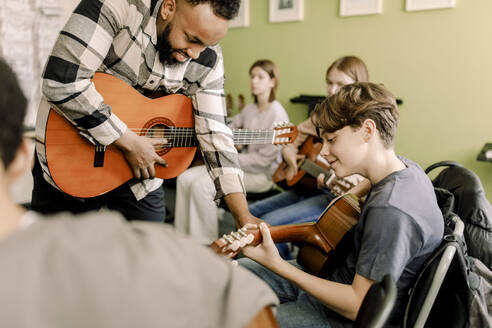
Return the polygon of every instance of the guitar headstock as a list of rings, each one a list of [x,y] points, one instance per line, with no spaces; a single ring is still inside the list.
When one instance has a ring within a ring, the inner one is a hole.
[[[279,123],[276,123],[273,128],[274,132],[274,135],[273,144],[277,145],[288,144],[293,142],[297,136],[297,130],[296,126],[292,123],[288,122],[283,122]]]
[[[209,247],[217,254],[229,257],[233,257],[244,247],[251,244],[257,244],[260,238],[260,231],[256,228],[250,228],[244,227],[240,229],[224,235],[220,238],[214,241]]]

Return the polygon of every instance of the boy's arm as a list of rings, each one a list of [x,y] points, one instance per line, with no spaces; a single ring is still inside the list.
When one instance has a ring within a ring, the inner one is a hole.
[[[356,274],[351,285],[334,282],[309,274],[293,266],[281,258],[275,246],[271,237],[270,232],[266,224],[260,224],[263,242],[259,245],[255,247],[246,247],[242,252],[247,256],[266,267],[275,273],[289,280],[297,285],[308,293],[322,302],[331,309],[351,320],[355,320],[361,304],[368,290],[374,281],[368,279],[360,275]]]
[[[273,271],[294,283],[311,295],[319,300],[332,310],[351,320],[355,320],[360,307],[365,296],[374,281],[368,279],[360,275],[356,274],[351,285],[334,282],[326,279],[320,278],[305,272],[295,267],[283,260],[279,265],[274,268],[269,268]]]

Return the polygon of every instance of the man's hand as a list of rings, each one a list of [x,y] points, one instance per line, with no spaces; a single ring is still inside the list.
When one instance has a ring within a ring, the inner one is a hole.
[[[239,223],[238,228],[237,226],[238,229],[246,225],[247,224],[252,224],[256,226],[257,226],[262,223],[264,223],[264,221],[254,216],[250,213],[249,212],[239,217],[238,218],[237,223]]]
[[[141,136],[139,136],[130,130],[128,128],[125,133],[118,139],[114,143],[123,153],[133,172],[135,178],[140,179],[155,178],[155,170],[154,166],[156,163],[167,167],[167,162],[157,154],[154,148],[155,145],[162,145],[167,144],[167,140],[163,138],[157,139],[155,140]]]

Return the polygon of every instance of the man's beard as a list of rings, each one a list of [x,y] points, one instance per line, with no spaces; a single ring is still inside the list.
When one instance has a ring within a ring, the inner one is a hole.
[[[169,40],[169,38],[172,28],[172,23],[168,23],[161,35],[158,38],[157,46],[159,53],[159,57],[160,61],[164,64],[171,65],[175,65],[179,63],[173,55],[174,52],[179,52],[185,56],[188,55],[182,50],[173,48]]]

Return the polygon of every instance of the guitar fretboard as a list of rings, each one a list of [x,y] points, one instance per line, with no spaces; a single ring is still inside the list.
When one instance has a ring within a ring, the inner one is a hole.
[[[167,127],[163,129],[155,129],[149,132],[146,136],[152,138],[165,138],[168,142],[165,147],[194,147],[198,146],[198,139],[194,128]],[[261,130],[239,129],[232,129],[234,144],[238,145],[257,144],[270,144],[274,142],[275,130]]]
[[[330,178],[333,173],[331,171],[320,166],[313,161],[309,159],[305,158],[299,168],[314,177],[318,177],[322,172],[325,176],[325,181],[326,181]]]

